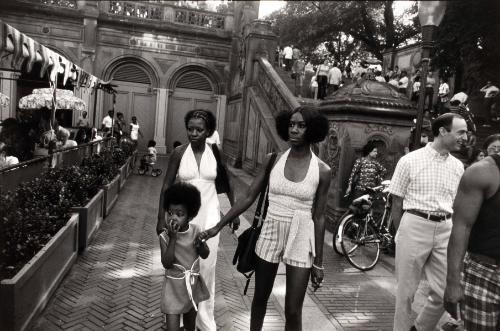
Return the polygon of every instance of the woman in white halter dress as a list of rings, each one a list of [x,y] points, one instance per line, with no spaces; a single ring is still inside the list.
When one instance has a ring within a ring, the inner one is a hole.
[[[179,146],[174,150],[170,158],[160,198],[160,206],[163,204],[163,196],[166,189],[176,181],[186,182],[192,184],[200,191],[202,204],[197,216],[191,222],[203,230],[213,227],[220,221],[220,207],[215,185],[215,180],[217,173],[217,162],[210,145],[206,143],[206,138],[215,130],[215,117],[210,112],[203,110],[193,110],[186,115],[185,122],[188,136],[190,143]],[[209,256],[205,259],[200,260],[200,273],[206,284],[211,297],[206,301],[200,302],[195,326],[202,331],[216,331],[216,325],[214,317],[215,281],[215,273],[219,235],[207,242],[210,252]],[[160,207],[158,216],[157,233],[161,233],[164,225],[165,216]],[[233,230],[239,226],[239,218],[233,224]],[[233,202],[232,192],[228,192],[228,196],[231,203]]]
[[[323,141],[329,131],[327,119],[313,108],[300,107],[292,112],[283,112],[276,117],[276,126],[278,134],[291,145],[289,150],[279,154],[267,182],[265,171],[271,161],[271,155],[267,155],[259,172],[244,198],[237,201],[216,226],[200,233],[199,238],[204,239],[215,237],[225,224],[242,213],[251,205],[262,190],[269,184],[268,211],[255,248],[256,257],[255,270],[255,288],[251,312],[250,331],[262,330],[268,300],[272,290],[279,263],[282,262],[286,265],[285,330],[302,330],[302,306],[310,277],[314,288],[320,287],[323,277],[323,268],[322,264],[325,226],[324,214],[331,177],[331,170],[326,164],[315,156],[311,149],[311,144]]]

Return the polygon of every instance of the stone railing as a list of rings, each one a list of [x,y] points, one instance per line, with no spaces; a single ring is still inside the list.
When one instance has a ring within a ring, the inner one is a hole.
[[[152,20],[182,24],[204,28],[223,30],[228,30],[232,29],[232,19],[226,18],[232,14],[224,14],[189,8],[173,6],[169,4],[161,3],[133,1],[103,1],[99,3],[100,11],[106,14],[112,15],[129,17],[146,20]]]
[[[76,0],[19,0],[22,2],[32,3],[45,5],[59,7],[73,9],[77,9],[78,5]]]
[[[274,69],[267,59],[263,57],[258,57],[258,64],[256,67],[256,83],[272,106],[272,110],[274,116],[279,112],[283,110],[290,111],[300,106],[300,105],[288,88]]]

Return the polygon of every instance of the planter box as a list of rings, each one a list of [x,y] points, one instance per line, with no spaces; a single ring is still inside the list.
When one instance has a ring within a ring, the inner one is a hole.
[[[121,190],[124,186],[128,176],[127,177],[128,169],[128,158],[127,160],[119,169],[120,178],[120,182],[119,189]]]
[[[120,175],[118,175],[108,184],[103,186],[104,194],[104,217],[108,216],[114,205],[118,197],[118,194],[120,186]]]
[[[132,154],[129,159],[129,171],[128,175],[131,175],[133,172],[135,166],[136,166],[138,160],[138,153],[136,149]]]
[[[0,284],[0,329],[12,331],[27,330],[36,317],[45,307],[49,299],[73,264],[77,256],[78,226],[79,214],[73,214],[70,219],[38,253],[11,279],[2,280]]]
[[[127,162],[128,167],[127,168],[127,177],[129,177],[133,172],[135,164],[136,154],[138,152],[134,151],[132,155],[129,158]]]
[[[87,246],[93,236],[99,227],[104,217],[103,215],[104,205],[104,190],[99,190],[97,194],[83,207],[73,207],[72,211],[79,214],[79,229],[78,248],[79,252],[83,251]]]

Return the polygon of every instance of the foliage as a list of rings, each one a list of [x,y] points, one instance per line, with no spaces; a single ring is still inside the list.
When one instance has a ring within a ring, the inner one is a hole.
[[[126,163],[127,155],[122,149],[116,148],[114,150],[106,149],[83,160],[81,166],[72,166],[50,169],[34,180],[20,184],[14,192],[8,192],[0,195],[0,259],[0,279],[9,278],[13,276],[37,253],[68,220],[73,206],[84,206],[98,191],[100,187],[109,183],[119,173],[119,167]]]
[[[19,185],[15,192],[9,192],[0,197],[0,222],[2,230],[0,234],[0,279],[8,278],[16,274],[26,262],[30,260],[68,220],[69,214],[70,202],[64,199],[64,190],[65,184],[60,180],[55,180],[41,177]]]
[[[308,53],[322,43],[326,41],[326,47],[337,56],[337,60],[342,61],[348,57],[354,56],[357,51],[361,49],[371,53],[380,60],[382,60],[382,51],[402,44],[419,33],[419,25],[416,15],[417,9],[416,4],[406,13],[413,16],[413,24],[404,24],[400,19],[395,19],[392,6],[394,1],[289,1],[284,9],[275,14],[271,15],[270,19],[276,20],[275,28],[280,36],[282,44],[292,44],[297,45]]]
[[[498,76],[500,69],[500,45],[497,40],[500,33],[500,2],[496,0],[470,1],[464,0],[448,1],[445,16],[438,29],[436,37],[436,53],[434,57],[433,66],[440,69],[448,76],[456,73],[461,79],[461,86],[469,94],[477,90],[485,84],[487,80],[496,81],[499,85]]]

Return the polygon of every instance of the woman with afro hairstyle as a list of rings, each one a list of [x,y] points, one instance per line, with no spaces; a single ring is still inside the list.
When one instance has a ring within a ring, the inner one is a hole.
[[[271,153],[266,156],[260,171],[254,180],[245,197],[237,202],[216,226],[200,234],[200,239],[207,239],[216,236],[225,225],[250,207],[261,191],[269,184],[268,209],[256,247],[255,288],[251,311],[250,331],[261,330],[265,316],[267,303],[272,290],[279,263],[284,262],[286,266],[285,330],[302,330],[302,308],[308,282],[310,277],[314,288],[320,287],[323,277],[323,250],[325,226],[324,214],[331,177],[331,169],[312,152],[311,145],[324,140],[328,132],[328,120],[314,108],[300,107],[292,112],[280,113],[276,119],[277,133],[291,145],[289,149],[278,154],[267,183],[265,172],[271,158]]]
[[[211,146],[207,143],[206,139],[213,134],[216,126],[215,116],[209,111],[201,109],[195,109],[187,113],[184,119],[189,143],[178,146],[174,149],[169,159],[168,167],[160,194],[159,208],[156,232],[160,234],[166,226],[164,204],[165,192],[176,180],[194,185],[201,193],[202,203],[198,214],[191,222],[203,230],[209,229],[218,223],[220,219],[220,207],[215,184],[215,179],[217,175],[217,162]],[[216,331],[216,326],[214,315],[215,280],[215,271],[219,236],[208,242],[209,249],[212,253],[205,259],[200,261],[200,274],[205,281],[210,294],[210,299],[199,303],[196,327],[203,331]],[[239,219],[235,219],[232,224],[234,229],[239,228]],[[231,204],[234,202],[231,189],[227,194]]]

